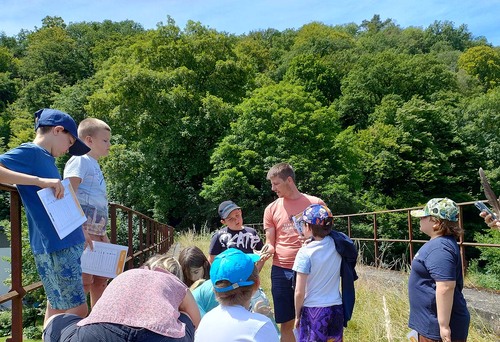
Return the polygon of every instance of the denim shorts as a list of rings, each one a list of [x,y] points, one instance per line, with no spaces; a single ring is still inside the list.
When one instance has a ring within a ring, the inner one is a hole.
[[[193,323],[187,315],[180,313],[179,320],[185,324],[185,336],[181,338],[175,338],[164,336],[143,328],[137,328],[124,325],[108,323],[97,323],[86,325],[80,327],[76,325],[82,318],[76,315],[70,314],[63,314],[55,316],[47,325],[43,333],[43,342],[110,342],[108,341],[118,342],[142,341],[147,342],[193,342],[195,329]]]
[[[273,265],[271,269],[272,294],[273,298],[276,323],[284,323],[295,319],[294,292],[294,283],[295,279],[293,270],[280,267]]]
[[[82,243],[62,250],[47,254],[35,254],[34,257],[38,272],[42,281],[46,295],[50,304],[53,309],[62,310],[66,310],[77,307],[82,304],[86,303],[86,298],[83,287],[81,263],[80,258],[83,252],[83,248],[84,244]]]

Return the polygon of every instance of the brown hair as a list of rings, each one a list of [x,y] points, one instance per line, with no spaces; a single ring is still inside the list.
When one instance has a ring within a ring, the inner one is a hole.
[[[283,162],[284,163],[279,163],[271,167],[267,174],[266,179],[269,180],[274,177],[278,177],[283,180],[285,180],[289,177],[291,177],[295,184],[295,173],[291,165]]]
[[[330,234],[332,227],[333,222],[333,218],[330,217],[324,220],[324,224],[313,224],[305,223],[308,224],[312,231],[312,235],[315,237],[319,237],[323,238]]]
[[[189,287],[194,283],[190,278],[190,269],[203,267],[204,273],[203,279],[209,279],[210,275],[210,264],[207,258],[200,248],[196,246],[188,246],[182,250],[179,254],[178,260],[181,266],[184,279],[184,283]]]
[[[216,298],[218,302],[222,305],[230,306],[239,305],[246,305],[250,300],[254,292],[256,282],[259,280],[259,273],[258,268],[254,266],[253,272],[248,279],[254,281],[254,284],[247,286],[242,286],[232,290],[225,292],[219,292],[215,291]],[[221,280],[216,283],[213,287],[226,287],[231,285],[230,281],[225,280]]]
[[[101,120],[96,118],[87,118],[83,120],[79,123],[78,130],[78,134],[79,138],[83,140],[88,136],[93,136],[97,133],[96,132],[102,129],[106,130],[110,132],[111,132],[111,130],[108,124]]]
[[[457,222],[441,219],[434,217],[431,216],[434,222],[438,223],[438,227],[433,230],[439,235],[442,236],[453,235],[457,240],[463,232],[463,229],[460,227],[459,222]]]

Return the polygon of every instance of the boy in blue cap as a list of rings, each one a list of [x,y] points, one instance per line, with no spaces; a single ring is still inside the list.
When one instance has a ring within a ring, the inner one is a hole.
[[[203,317],[195,334],[195,341],[240,341],[275,342],[279,340],[278,334],[273,324],[269,318],[261,314],[249,311],[248,307],[253,294],[260,286],[259,273],[255,264],[260,258],[258,254],[246,254],[235,248],[230,248],[215,257],[210,270],[210,280],[213,285],[216,297],[220,305],[209,312]],[[219,326],[223,321],[223,327]]]
[[[85,239],[81,228],[75,230],[63,239],[60,239],[37,194],[41,188],[53,188],[56,198],[61,198],[65,195],[58,168],[55,163],[55,158],[63,155],[68,152],[73,155],[82,155],[87,153],[91,150],[78,138],[76,122],[67,114],[55,109],[41,109],[35,113],[35,125],[36,135],[34,141],[30,143],[24,143],[0,156],[0,182],[16,185],[25,208],[28,223],[30,244],[41,279],[48,299],[45,320],[57,313],[72,313],[85,317],[88,311],[83,287],[80,257],[83,251]]]

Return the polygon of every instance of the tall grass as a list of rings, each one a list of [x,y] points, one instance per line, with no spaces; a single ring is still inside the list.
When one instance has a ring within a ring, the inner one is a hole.
[[[363,277],[362,265],[360,265],[360,278],[355,282],[356,292],[356,302],[352,318],[344,332],[344,338],[345,342],[356,341],[403,341],[407,340],[406,336],[410,330],[407,325],[409,309],[407,286],[407,273],[401,272],[402,281],[395,283],[389,283],[384,279]],[[485,326],[477,314],[470,308],[471,314],[471,324],[468,341],[479,342],[485,342],[498,341],[498,338],[489,327]],[[209,233],[195,234],[192,230],[177,236],[176,241],[183,247],[196,245],[207,254],[210,241]],[[272,260],[268,260],[260,273],[261,285],[272,304],[270,273]]]

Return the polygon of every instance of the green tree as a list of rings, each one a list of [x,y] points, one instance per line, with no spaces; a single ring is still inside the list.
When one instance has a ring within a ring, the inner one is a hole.
[[[224,198],[231,198],[246,205],[246,216],[250,220],[260,220],[264,205],[272,201],[270,189],[265,177],[268,168],[277,162],[288,161],[296,168],[299,188],[307,192],[320,195],[323,188],[342,171],[335,159],[330,157],[334,154],[335,137],[339,131],[336,114],[329,108],[325,108],[301,87],[283,82],[256,90],[252,96],[237,107],[239,114],[237,121],[231,127],[231,131],[222,141],[211,156],[212,172],[205,182],[201,196],[214,204]],[[228,179],[242,188],[229,187]]]
[[[467,50],[459,57],[458,66],[468,74],[478,79],[483,86],[485,90],[491,89],[500,84],[500,53],[499,51],[488,46],[476,46]]]
[[[28,44],[26,52],[26,56],[21,59],[20,72],[23,77],[29,80],[33,80],[48,74],[56,73],[67,83],[72,84],[86,75],[85,70],[85,66],[80,56],[78,47],[74,39],[69,36],[65,29],[59,26],[43,28],[28,35]]]

